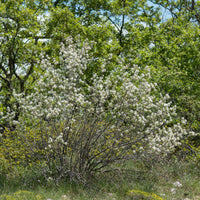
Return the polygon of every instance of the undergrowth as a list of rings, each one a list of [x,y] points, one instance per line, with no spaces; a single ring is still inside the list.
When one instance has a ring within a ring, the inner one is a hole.
[[[92,176],[88,177],[88,181],[84,183],[76,182],[72,182],[68,179],[63,180],[58,184],[53,180],[48,180],[42,179],[42,176],[39,172],[38,174],[33,170],[24,169],[23,173],[18,171],[18,176],[17,172],[13,171],[12,174],[1,174],[0,181],[0,200],[45,200],[49,199],[54,200],[88,200],[92,199],[101,200],[137,200],[141,199],[156,200],[167,199],[165,200],[179,199],[183,200],[185,199],[198,200],[200,195],[199,189],[200,187],[199,179],[200,175],[200,171],[196,163],[181,161],[173,161],[158,163],[151,166],[146,166],[142,163],[130,161],[125,164],[119,164],[120,166],[115,165],[115,170],[107,172],[101,172]]]

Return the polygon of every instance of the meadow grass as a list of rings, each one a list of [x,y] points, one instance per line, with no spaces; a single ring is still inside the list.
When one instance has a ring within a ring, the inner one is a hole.
[[[200,170],[198,164],[184,161],[172,161],[155,164],[147,167],[140,163],[132,161],[128,161],[127,163],[123,164],[116,165],[116,170],[104,173],[99,173],[89,177],[87,184],[84,185],[80,183],[73,183],[68,180],[64,180],[58,184],[54,182],[47,182],[43,180],[39,180],[35,175],[27,171],[26,170],[23,177],[18,177],[14,175],[9,177],[5,175],[1,175],[0,184],[0,200],[68,200],[122,200],[147,199],[152,200],[156,199],[177,200],[200,200]],[[117,170],[119,166],[124,169],[121,170]],[[29,192],[22,192],[27,191]]]

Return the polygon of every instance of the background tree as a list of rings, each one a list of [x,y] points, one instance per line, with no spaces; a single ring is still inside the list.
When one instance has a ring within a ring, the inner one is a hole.
[[[186,0],[178,0],[180,1],[174,0],[165,1],[161,0],[149,0],[154,4],[160,6],[162,9],[163,7],[166,12],[167,10],[167,15],[170,15],[170,18],[176,19],[180,16],[184,16],[186,21],[196,22],[199,26],[200,22],[200,9],[199,11],[200,2],[197,0],[190,0],[192,1]]]
[[[78,18],[80,22],[83,26],[88,27],[95,25],[101,26],[104,24],[109,24],[112,28],[112,32],[117,39],[121,47],[124,45],[126,36],[128,32],[127,27],[132,26],[138,23],[147,22],[147,20],[150,25],[150,21],[154,21],[154,17],[158,15],[158,10],[154,7],[149,5],[145,0],[137,2],[138,1],[128,0],[124,1],[118,0],[111,1],[99,0],[95,1],[79,0],[69,1],[71,0],[58,0],[54,2],[54,6],[63,8],[68,7],[71,12]],[[120,48],[118,53],[120,53]]]
[[[34,74],[34,70],[37,70],[37,56],[40,52],[42,48],[40,39],[46,38],[43,35],[45,22],[42,19],[45,9],[47,5],[47,1],[33,1],[25,0],[27,1],[19,0],[16,1],[12,0],[8,0],[0,4],[0,84],[0,93],[1,97],[0,102],[0,109],[4,116],[8,113],[13,114],[12,111],[16,110],[14,119],[17,120],[19,115],[18,104],[13,97],[13,92],[19,93],[23,92],[28,93],[28,89],[32,87],[34,82],[37,78]],[[8,122],[9,124],[9,119],[6,121],[1,120],[0,128],[3,128]]]

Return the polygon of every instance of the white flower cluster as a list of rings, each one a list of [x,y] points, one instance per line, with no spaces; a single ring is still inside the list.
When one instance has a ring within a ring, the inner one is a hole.
[[[173,186],[175,187],[171,188],[171,192],[174,196],[175,193],[176,195],[177,189],[182,187],[182,184],[178,181],[177,181],[173,183]]]
[[[121,142],[125,138],[133,144],[139,142],[144,145],[139,149],[157,153],[172,151],[174,147],[180,144],[180,139],[185,135],[193,134],[182,128],[185,123],[184,119],[179,123],[169,126],[172,122],[174,116],[176,116],[176,108],[170,105],[168,95],[164,96],[160,95],[159,99],[152,93],[156,91],[155,84],[147,82],[150,72],[141,75],[139,66],[134,66],[130,67],[126,66],[117,67],[106,76],[102,74],[93,74],[90,81],[91,83],[89,86],[86,73],[89,61],[90,63],[88,52],[89,48],[86,44],[81,47],[77,48],[69,37],[66,45],[61,45],[59,58],[51,63],[49,59],[43,59],[41,64],[45,72],[37,83],[34,93],[25,97],[17,96],[23,110],[20,125],[25,119],[32,120],[57,120],[69,122],[69,128],[71,123],[75,123],[78,118],[91,117],[97,116],[100,122],[108,119],[109,129],[115,131],[114,135],[118,135],[114,139]],[[63,139],[63,135],[59,135],[55,140],[67,145]],[[105,65],[102,65],[102,71],[105,72]]]

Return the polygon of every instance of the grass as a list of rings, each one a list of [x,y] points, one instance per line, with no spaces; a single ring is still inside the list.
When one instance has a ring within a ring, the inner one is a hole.
[[[182,200],[187,199],[196,200],[200,200],[200,184],[199,180],[200,176],[200,170],[197,164],[190,162],[181,161],[179,162],[172,161],[163,163],[155,164],[147,168],[140,163],[136,163],[133,161],[129,161],[124,166],[124,170],[118,170],[110,172],[97,174],[89,179],[88,185],[84,185],[76,183],[71,183],[68,181],[64,181],[58,185],[52,182],[41,181],[35,178],[35,174],[29,174],[25,172],[23,177],[18,177],[13,175],[8,178],[5,174],[0,176],[0,200],[45,200],[49,199],[54,200],[118,200],[151,199]],[[176,186],[175,182],[180,183],[180,187]],[[19,191],[29,191],[23,193]]]

